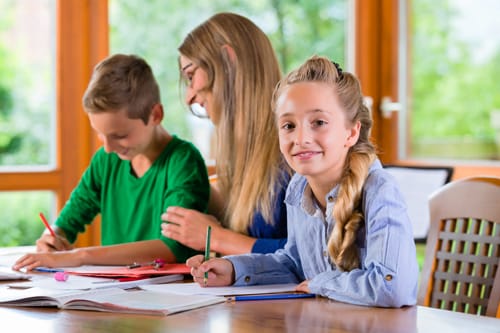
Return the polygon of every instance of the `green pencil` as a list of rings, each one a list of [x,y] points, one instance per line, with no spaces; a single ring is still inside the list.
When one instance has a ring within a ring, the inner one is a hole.
[[[211,230],[211,226],[208,226],[207,229],[206,239],[205,256],[205,261],[208,261],[210,258],[210,240]],[[208,271],[204,273],[204,285],[207,285],[208,279]]]

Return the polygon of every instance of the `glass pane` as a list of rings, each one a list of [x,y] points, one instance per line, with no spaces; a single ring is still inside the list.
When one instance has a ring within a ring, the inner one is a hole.
[[[2,223],[0,223],[0,247],[14,246],[33,245],[45,228],[39,217],[39,213],[43,212],[49,222],[53,221],[55,217],[55,197],[53,193],[49,191],[25,191],[23,192],[0,192],[0,207],[2,207]]]
[[[55,124],[54,118],[55,112],[55,68],[54,64],[55,54],[55,0],[17,0],[17,1],[0,1],[0,71],[0,127],[0,167],[7,168],[14,165],[18,171],[20,165],[33,166],[54,166]]]
[[[498,79],[500,72],[500,40],[497,35],[500,30],[500,21],[497,17],[500,12],[500,2],[496,0],[455,0],[451,1],[411,0],[408,20],[411,24],[409,34],[410,81],[408,85],[408,131],[399,131],[406,134],[408,142],[403,148],[403,157],[420,158],[432,158],[462,160],[500,160],[500,94]]]
[[[169,131],[193,142],[200,150],[205,158],[210,158],[209,141],[212,125],[210,121],[194,118],[183,103],[184,98],[179,90],[179,74],[177,64],[177,48],[189,31],[216,12],[229,11],[241,14],[249,18],[259,26],[271,39],[281,63],[283,72],[287,72],[301,63],[312,54],[326,55],[345,66],[345,61],[348,6],[349,0],[318,0],[298,1],[294,0],[272,1],[239,1],[223,0],[201,1],[188,0],[178,1],[151,0],[146,3],[141,0],[109,0],[110,9],[111,45],[111,53],[134,53],[143,57],[150,63],[159,82],[166,114],[164,124]]]

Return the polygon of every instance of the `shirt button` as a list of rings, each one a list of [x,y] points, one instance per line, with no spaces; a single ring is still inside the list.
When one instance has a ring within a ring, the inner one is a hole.
[[[251,276],[246,276],[244,279],[245,282],[248,283],[249,283],[251,278],[249,277]]]
[[[391,281],[393,277],[391,277],[393,276],[389,274],[385,276],[385,280],[387,281]]]
[[[323,252],[323,256],[326,257],[328,256],[328,253],[325,249]]]
[[[334,201],[334,200],[333,196],[329,196],[328,198],[328,202],[330,202],[330,203]]]

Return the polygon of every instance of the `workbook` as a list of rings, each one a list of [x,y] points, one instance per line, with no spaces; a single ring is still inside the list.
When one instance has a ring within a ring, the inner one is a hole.
[[[0,295],[0,306],[19,307],[17,306],[30,307],[56,307],[63,310],[80,310],[135,314],[166,316],[175,313],[190,310],[227,301],[224,297],[205,295],[188,295],[168,293],[159,293],[142,290],[136,290],[128,291],[118,288],[111,288],[85,291],[44,289],[35,287],[30,289],[20,290],[6,288],[1,290]]]

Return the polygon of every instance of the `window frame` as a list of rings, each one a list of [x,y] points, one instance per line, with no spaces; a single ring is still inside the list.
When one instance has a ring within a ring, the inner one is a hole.
[[[57,22],[56,29],[57,39],[55,52],[56,56],[56,159],[55,168],[51,170],[39,171],[35,170],[0,172],[0,191],[30,191],[45,190],[52,191],[56,197],[56,208],[58,213],[81,177],[98,145],[95,135],[92,131],[81,104],[81,100],[94,66],[98,61],[107,56],[109,51],[108,28],[108,0],[88,0],[74,1],[56,0],[56,14]],[[78,238],[76,246],[98,244],[100,240],[99,223],[91,226],[87,232]]]
[[[383,97],[388,96],[394,101],[399,100],[398,91],[398,77],[399,63],[398,58],[399,38],[399,20],[400,0],[353,0],[355,8],[355,71],[360,79],[364,94],[372,99],[372,113],[374,121],[372,136],[380,151],[379,157],[384,164],[433,166],[431,165],[444,165],[443,161],[426,161],[406,159],[398,159],[398,112],[392,112],[389,118],[381,116],[380,106]],[[498,162],[476,161],[450,161],[449,166],[454,168],[453,180],[476,175],[488,175],[500,177],[500,167]],[[411,0],[406,0],[406,12],[411,8]],[[406,17],[410,17],[407,12]]]

